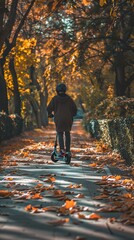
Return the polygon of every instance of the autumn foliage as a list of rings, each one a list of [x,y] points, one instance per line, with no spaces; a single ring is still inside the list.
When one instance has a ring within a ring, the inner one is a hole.
[[[8,114],[9,113],[21,115],[24,120],[24,126],[25,128],[46,126],[48,124],[46,106],[48,101],[54,94],[56,84],[62,81],[68,85],[68,90],[79,106],[85,111],[94,110],[101,101],[109,97],[126,95],[130,97],[133,93],[133,87],[132,83],[133,77],[133,69],[131,61],[133,54],[131,40],[132,37],[131,18],[133,4],[132,1],[124,1],[120,7],[120,1],[113,1],[99,0],[95,2],[86,0],[76,1],[64,1],[54,0],[48,1],[36,0],[32,0],[27,3],[21,0],[17,1],[11,0],[12,8],[10,8],[10,3],[3,1],[1,3],[2,15],[0,24],[2,36],[0,40],[0,52],[1,70],[4,74],[1,77],[1,91],[0,111],[4,111]],[[123,24],[124,28],[120,25]]]

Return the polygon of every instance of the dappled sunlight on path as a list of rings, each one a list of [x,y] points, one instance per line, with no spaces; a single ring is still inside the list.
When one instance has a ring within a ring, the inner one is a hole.
[[[75,120],[72,131],[72,160],[70,166],[61,161],[53,163],[50,156],[53,149],[55,138],[55,130],[53,122],[47,128],[26,132],[19,137],[3,142],[0,147],[1,168],[0,175],[0,239],[5,240],[14,240],[23,239],[32,240],[36,239],[43,240],[56,240],[63,239],[68,240],[109,239],[133,239],[134,233],[132,225],[134,222],[133,217],[133,195],[132,197],[133,183],[132,179],[133,171],[128,168],[124,168],[124,163],[118,154],[113,152],[105,146],[93,139],[83,130],[80,122]],[[111,174],[109,166],[116,167],[118,161],[122,175],[116,174]]]

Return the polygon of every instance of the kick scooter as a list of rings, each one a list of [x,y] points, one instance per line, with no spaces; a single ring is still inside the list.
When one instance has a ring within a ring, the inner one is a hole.
[[[63,156],[59,156],[59,153],[57,151],[57,136],[56,134],[55,146],[54,144],[54,149],[51,155],[51,160],[54,162],[60,161],[64,161],[66,164],[70,164],[71,160],[71,155],[69,153],[65,153]]]

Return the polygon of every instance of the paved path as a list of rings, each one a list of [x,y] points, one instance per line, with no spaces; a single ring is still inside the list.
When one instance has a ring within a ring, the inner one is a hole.
[[[17,146],[18,137],[11,146],[12,150],[7,157],[3,152],[3,160],[6,165],[0,173],[0,190],[4,190],[8,191],[6,195],[0,197],[0,240],[7,240],[79,240],[125,240],[134,239],[134,231],[132,226],[126,226],[118,222],[111,222],[112,217],[118,217],[119,213],[98,213],[103,217],[98,220],[93,220],[83,219],[83,216],[88,216],[96,211],[99,207],[105,205],[105,201],[95,200],[93,198],[98,195],[100,188],[95,182],[100,180],[102,176],[108,173],[106,167],[103,171],[98,171],[88,166],[90,159],[86,160],[82,160],[85,153],[83,149],[90,149],[90,151],[94,151],[95,146],[94,141],[90,141],[87,143],[79,122],[75,122],[72,133],[72,147],[73,157],[70,166],[62,162],[53,163],[50,158],[50,154],[53,148],[52,144],[55,136],[55,131],[49,128],[44,135],[39,130],[39,136],[36,134],[30,138],[30,132],[21,137],[23,141],[22,148]],[[64,204],[68,200],[70,204],[72,199],[72,212],[67,207],[65,212]],[[13,148],[16,140],[17,151]],[[11,139],[8,143],[12,143]],[[8,167],[6,161],[8,161]]]

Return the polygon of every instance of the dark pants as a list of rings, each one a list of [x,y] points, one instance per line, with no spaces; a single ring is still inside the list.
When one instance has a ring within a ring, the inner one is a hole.
[[[64,132],[57,132],[57,135],[60,149],[64,149],[67,151],[65,152],[70,152],[70,144],[71,140],[70,131],[66,131]],[[66,146],[66,150],[65,148]]]

